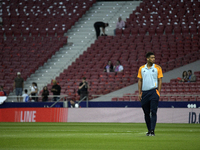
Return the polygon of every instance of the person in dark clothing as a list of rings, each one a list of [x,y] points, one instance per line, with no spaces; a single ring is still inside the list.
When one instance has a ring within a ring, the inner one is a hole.
[[[94,26],[96,33],[97,40],[100,35],[100,31],[101,32],[100,28],[102,28],[103,35],[107,35],[105,33],[105,27],[109,26],[109,24],[108,23],[100,22],[96,22],[95,21]]]
[[[3,86],[0,86],[0,96],[7,96],[6,92],[4,91]]]
[[[104,72],[113,72],[113,65],[111,61],[108,61],[108,63],[104,68]]]
[[[60,97],[57,95],[60,95],[61,89],[62,88],[58,85],[56,80],[53,80],[53,85],[51,91],[51,93],[52,91],[54,96],[53,99],[55,101],[59,100]]]
[[[48,97],[49,93],[47,86],[46,85],[43,89],[42,96],[42,101],[48,101]]]
[[[88,92],[89,86],[87,82],[86,83],[86,78],[84,77],[83,76],[82,81],[79,85],[80,95],[80,100],[81,100],[86,96],[87,97],[88,96]]]
[[[14,88],[16,93],[17,99],[18,102],[22,101],[22,96],[21,98],[22,94],[22,93],[24,85],[24,80],[21,76],[21,73],[19,72],[17,72],[17,76],[14,80],[14,83],[13,88]]]

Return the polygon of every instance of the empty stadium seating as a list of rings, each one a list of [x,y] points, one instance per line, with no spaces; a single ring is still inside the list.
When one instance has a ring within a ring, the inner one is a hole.
[[[81,18],[84,13],[95,3],[95,0],[87,0],[89,1],[81,0],[66,0],[62,1],[56,0],[45,0],[41,1],[29,0],[30,1],[22,0],[13,0],[9,1],[3,0],[2,3],[2,13],[3,25],[0,29],[0,33],[8,37],[13,36],[21,36],[25,37],[30,36],[38,37],[39,36],[43,37],[50,36],[50,37],[55,36],[60,36],[62,37],[66,31],[72,27],[79,18]]]
[[[81,82],[81,78],[84,76],[86,77],[90,85],[90,99],[92,99],[92,95],[106,94],[110,92],[114,91],[132,84],[137,82],[137,72],[140,65],[146,64],[145,53],[149,51],[153,51],[156,56],[156,63],[161,65],[163,69],[163,72],[165,72],[184,65],[195,61],[199,59],[199,50],[192,47],[192,42],[194,41],[194,37],[186,36],[167,35],[153,36],[149,35],[147,36],[130,36],[100,37],[95,43],[91,45],[86,52],[82,55],[67,69],[56,78],[62,85],[66,85],[70,81],[70,86],[66,87],[66,89],[74,89],[70,91],[64,90],[62,94],[67,94],[74,98],[74,99],[78,100],[79,98],[76,92],[77,91],[79,82]],[[115,66],[116,60],[120,60],[124,68],[124,72],[116,74],[114,73],[104,73],[103,70],[104,67],[110,59]],[[181,45],[175,40],[181,38]],[[147,41],[154,41],[155,38],[155,44]],[[190,47],[185,47],[189,43]],[[138,40],[141,42],[134,42]],[[196,43],[198,48],[200,46]],[[173,47],[171,43],[174,43]]]
[[[97,95],[106,94],[137,82],[137,72],[140,65],[146,64],[145,53],[152,50],[156,56],[156,63],[161,65],[164,73],[173,69],[195,61],[200,59],[200,55],[199,18],[200,3],[197,1],[192,2],[188,1],[180,2],[179,0],[169,1],[162,0],[156,1],[144,0],[133,12],[126,21],[126,30],[116,30],[116,36],[99,37],[83,54],[56,78],[62,88],[61,94],[68,94],[70,99],[79,100],[77,90],[82,77],[85,76],[90,86],[89,93],[90,91],[89,99],[93,99],[92,95]],[[0,84],[4,85],[7,90],[12,90],[12,84],[16,71],[22,71],[25,79],[47,60],[57,50],[64,44],[66,39],[60,38],[89,8],[96,1],[70,0],[63,1],[53,0],[38,1],[12,0],[10,1],[2,0],[3,16],[3,27],[0,28],[1,37],[0,38],[0,49],[3,55],[0,55],[1,60],[0,64],[1,80]],[[112,73],[107,73],[103,72],[104,67],[110,59],[114,65],[118,59],[124,67],[124,71],[118,74]],[[120,101],[137,100],[134,96],[125,95],[125,97],[120,98]],[[51,83],[49,83],[47,88],[51,89]],[[176,97],[172,100],[181,100]],[[163,97],[163,100],[167,100],[167,97]],[[190,99],[187,96],[184,100]],[[118,100],[118,98],[113,98],[113,100]],[[17,66],[23,66],[18,69]]]
[[[3,22],[0,28],[0,71],[0,85],[4,86],[5,91],[9,94],[9,92],[13,90],[13,84],[15,76],[18,71],[22,72],[22,76],[25,80],[49,59],[57,51],[65,44],[67,43],[67,37],[63,37],[65,32],[73,26],[77,20],[91,7],[95,0],[83,1],[85,0],[67,0],[63,1],[53,0],[45,0],[41,1],[29,0],[30,1],[22,0],[1,0],[1,10],[0,17],[2,17]]]
[[[196,0],[192,1],[188,0],[184,1],[177,0],[171,1],[167,1],[163,0],[157,1],[144,0],[137,8],[129,17],[126,21],[127,30],[131,30],[132,35],[133,34],[144,34],[148,33],[151,35],[155,35],[170,34],[174,33],[175,34],[189,34],[187,33],[195,34],[199,33],[199,28],[200,20],[199,16],[200,12],[199,6],[200,8],[200,3]],[[122,32],[118,32],[117,34],[122,34]]]
[[[200,3],[196,1],[192,2],[187,1],[181,2],[179,0],[171,1],[167,1],[163,0],[159,1],[154,1],[144,0],[130,16],[126,21],[127,28],[124,30],[116,30],[116,36],[100,37],[70,66],[61,73],[59,77],[56,78],[61,85],[67,85],[61,94],[68,94],[72,99],[79,100],[79,97],[76,92],[83,76],[85,76],[90,85],[89,93],[90,92],[89,99],[93,99],[91,95],[106,94],[137,82],[137,73],[139,66],[140,66],[146,63],[145,54],[149,51],[153,51],[156,56],[156,63],[161,65],[164,73],[175,68],[182,66],[200,59],[199,42],[198,19]],[[104,73],[103,68],[110,59],[114,65],[118,59],[124,67],[124,72],[116,74],[114,73]],[[125,97],[119,100],[129,100]],[[131,100],[136,100],[133,96]]]
[[[62,37],[62,39],[58,38],[43,38],[39,40],[35,40],[31,37],[26,39],[22,38],[17,38],[9,37],[11,38],[6,38],[6,40],[1,40],[0,51],[1,51],[0,60],[1,58],[0,67],[0,75],[1,79],[0,81],[0,85],[4,86],[5,91],[9,94],[9,92],[13,90],[13,82],[17,72],[22,72],[22,76],[25,80],[41,66],[57,51],[65,44],[67,43],[67,37],[65,37],[65,41]],[[53,45],[51,44],[54,43]]]

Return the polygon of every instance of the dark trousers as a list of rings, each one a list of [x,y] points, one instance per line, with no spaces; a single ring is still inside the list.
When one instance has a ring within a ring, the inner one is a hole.
[[[94,24],[94,27],[96,32],[96,36],[97,40],[100,35],[100,31],[101,33],[100,28],[98,25]]]
[[[48,97],[44,97],[43,96],[42,101],[48,101]]]
[[[60,98],[61,97],[53,97],[53,101],[58,101]]]
[[[152,89],[154,90],[144,91],[142,93],[142,98],[141,103],[144,114],[145,121],[147,126],[149,132],[150,131],[155,130],[155,128],[157,120],[157,112],[159,99],[158,90],[156,89]]]
[[[88,94],[82,93],[80,95],[80,100],[81,100],[85,97],[87,97],[83,100],[87,100]]]
[[[33,99],[36,103],[38,101],[38,97],[32,97],[32,101]],[[36,96],[36,93],[32,93],[31,96]]]

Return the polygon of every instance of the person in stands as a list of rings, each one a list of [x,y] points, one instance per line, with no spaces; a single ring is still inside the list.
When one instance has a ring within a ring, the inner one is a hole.
[[[193,73],[192,75],[192,70],[188,70],[188,82],[196,82],[196,77]]]
[[[58,101],[60,99],[61,87],[58,85],[56,80],[53,80],[53,85],[51,91],[51,93],[52,91],[54,96],[53,99],[54,101]]]
[[[80,100],[84,99],[83,98],[87,99],[88,95],[88,91],[89,87],[88,83],[86,82],[86,78],[84,77],[83,76],[82,81],[79,85],[80,96]]]
[[[44,86],[42,94],[42,101],[48,101],[48,97],[49,93],[47,86]]]
[[[117,72],[122,72],[123,70],[124,69],[119,60],[118,60],[116,64],[116,66],[114,66],[114,71]]]
[[[109,24],[108,23],[100,22],[96,22],[95,21],[94,26],[96,33],[96,37],[98,40],[98,36],[99,37],[101,32],[100,28],[102,28],[103,35],[102,33],[102,35],[106,36],[105,32],[105,28],[109,26]]]
[[[117,25],[116,23],[116,29],[115,29],[114,30],[114,35],[116,35],[116,30],[117,29],[121,29],[125,28],[125,23],[120,16],[118,19]]]
[[[188,78],[188,76],[187,71],[183,71],[182,75],[182,79],[181,77],[180,82],[187,82]]]
[[[32,97],[32,100],[36,102],[38,99],[38,97],[36,97],[38,93],[38,89],[37,84],[38,83],[32,82],[32,85],[30,91],[31,89],[31,93],[30,93]]]
[[[25,88],[24,93],[22,96],[23,98],[23,102],[28,102],[29,100],[28,90],[26,89]]]
[[[104,71],[105,72],[113,72],[113,65],[111,61],[108,61],[108,64],[105,66]]]
[[[7,96],[6,92],[4,91],[3,86],[0,86],[0,96]]]
[[[21,73],[19,72],[17,72],[17,76],[14,80],[13,88],[14,88],[16,93],[17,99],[17,101],[19,101],[23,99],[21,98],[24,85],[24,80],[21,76]]]

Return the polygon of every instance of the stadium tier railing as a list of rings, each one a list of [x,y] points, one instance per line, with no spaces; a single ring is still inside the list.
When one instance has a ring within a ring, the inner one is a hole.
[[[55,102],[49,107],[52,107],[57,103],[60,101],[61,101],[65,102],[63,101],[68,101],[71,99],[67,99],[68,95],[50,95],[47,97],[53,98],[49,101],[48,99],[48,102]],[[15,98],[17,99],[18,97],[20,100],[20,102],[24,102],[22,101],[23,97],[21,96],[7,96],[6,100],[12,99]],[[31,99],[35,97],[36,98],[42,98],[42,96],[41,95],[35,96],[33,96],[29,95],[29,101],[27,102],[36,102]],[[88,107],[88,97],[86,96],[81,99],[82,100],[77,101],[78,104],[85,100],[86,100],[86,107]],[[60,98],[56,101],[53,101],[54,96],[55,97],[59,97]],[[11,101],[14,102],[16,101]]]
[[[197,101],[197,97],[200,97],[200,94],[195,94],[197,95],[191,94],[180,94],[182,95],[178,94],[164,94],[166,95],[162,94],[161,97],[168,97],[168,101],[172,101],[169,99],[172,97],[182,97],[182,102],[183,100],[183,98],[186,97],[194,97],[195,99],[195,101]],[[135,101],[139,101],[138,98],[138,95],[134,95],[136,94],[132,95],[131,94],[129,95],[118,96],[114,95],[92,95],[93,99],[96,98],[103,96],[107,97],[111,98],[110,97],[114,98],[118,98],[117,99],[118,102],[119,98],[128,97],[136,97],[137,99],[138,100],[130,100],[132,99],[128,100],[134,102]]]

